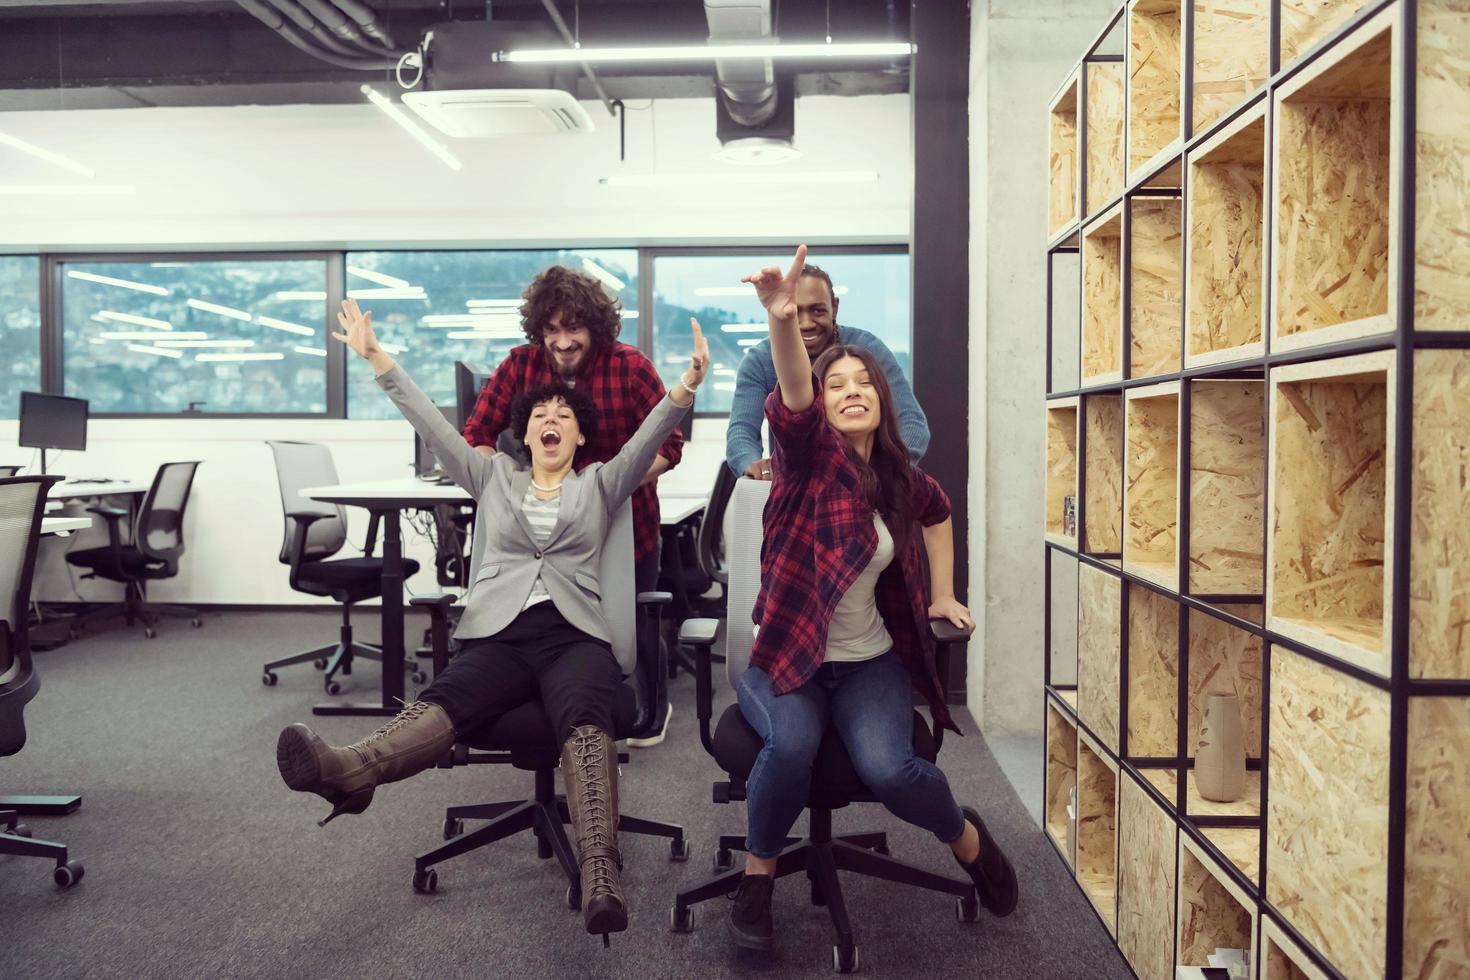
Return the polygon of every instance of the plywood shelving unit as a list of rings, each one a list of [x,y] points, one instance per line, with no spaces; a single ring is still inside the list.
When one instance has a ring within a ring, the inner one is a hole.
[[[1047,262],[1064,253],[1075,263],[1062,289],[1080,300],[1061,351],[1077,383],[1051,386],[1046,402],[1083,450],[1064,479],[1083,493],[1078,542],[1045,541],[1044,549],[1073,563],[1064,610],[1047,596],[1048,629],[1076,633],[1076,692],[1057,687],[1048,663],[1048,780],[1078,778],[1086,829],[1073,856],[1054,827],[1047,831],[1139,977],[1171,980],[1176,964],[1202,965],[1216,946],[1250,947],[1257,980],[1470,976],[1470,480],[1470,75],[1470,2],[1448,0],[1119,0],[1109,34],[1081,59],[1048,112],[1075,110],[1074,128],[1085,136],[1080,222],[1059,230],[1065,199],[1048,216]],[[1204,703],[1215,692],[1237,697],[1249,771],[1244,795],[1231,803],[1202,799],[1193,771]]]
[[[1047,471],[1045,532],[1048,539],[1075,547],[1076,535],[1066,533],[1064,522],[1067,499],[1070,498],[1075,509],[1078,492],[1078,402],[1076,398],[1049,403],[1046,424]]]
[[[1049,237],[1054,237],[1079,220],[1078,113],[1079,79],[1075,73],[1050,107],[1049,135],[1049,214],[1048,225]]]
[[[1045,804],[1045,829],[1057,847],[1063,851],[1070,866],[1075,867],[1075,855],[1071,845],[1074,829],[1068,815],[1068,805],[1077,774],[1077,727],[1066,711],[1049,701],[1046,708],[1047,770],[1047,794]]]

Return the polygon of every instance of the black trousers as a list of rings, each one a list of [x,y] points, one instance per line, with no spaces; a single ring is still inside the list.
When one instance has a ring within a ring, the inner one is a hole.
[[[460,652],[418,698],[444,708],[458,737],[493,723],[512,709],[539,698],[549,716],[559,743],[566,740],[574,728],[592,724],[614,738],[613,705],[622,675],[609,645],[568,623],[550,600],[523,610],[511,624],[493,636],[465,640]]]

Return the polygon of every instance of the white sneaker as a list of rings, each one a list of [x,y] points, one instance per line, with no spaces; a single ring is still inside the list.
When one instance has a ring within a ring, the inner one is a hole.
[[[649,747],[657,745],[664,741],[673,711],[672,704],[668,703],[663,726],[656,734],[643,738],[628,738],[625,743],[630,747]]]

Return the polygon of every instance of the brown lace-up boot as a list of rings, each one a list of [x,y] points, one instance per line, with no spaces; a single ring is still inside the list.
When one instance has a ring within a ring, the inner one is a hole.
[[[376,785],[405,779],[436,763],[454,744],[454,730],[447,713],[438,705],[419,700],[405,707],[397,716],[363,740],[343,748],[329,746],[306,725],[298,723],[283,729],[277,740],[277,766],[287,786],[293,790],[316,793],[334,806],[319,826],[344,813],[361,813],[370,805]]]
[[[603,935],[605,945],[609,933],[625,931],[627,927],[626,905],[620,882],[621,857],[617,844],[618,803],[616,758],[613,741],[609,735],[594,725],[575,728],[562,747],[561,763],[569,814],[580,861],[582,905],[587,933]]]

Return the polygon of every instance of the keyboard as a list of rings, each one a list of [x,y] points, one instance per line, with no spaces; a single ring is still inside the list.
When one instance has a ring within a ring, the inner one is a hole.
[[[73,485],[84,485],[109,484],[119,482],[112,478],[74,478],[64,481],[68,484]]]

